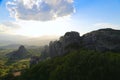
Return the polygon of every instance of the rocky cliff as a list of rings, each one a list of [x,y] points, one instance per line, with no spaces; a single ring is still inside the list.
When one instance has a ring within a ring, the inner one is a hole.
[[[53,57],[63,55],[67,53],[72,50],[79,48],[79,49],[82,48],[88,49],[90,50],[101,51],[99,52],[106,51],[114,51],[119,52],[120,50],[120,30],[116,30],[108,28],[106,29],[102,29],[94,31],[93,31],[82,36],[79,35],[79,33],[74,31],[65,33],[65,35],[61,37],[60,38],[58,41],[54,41],[49,43],[49,46],[46,46],[42,53],[42,54],[45,58],[46,54],[48,58],[49,55],[49,57]]]
[[[44,51],[43,49],[41,57],[47,58],[45,57],[50,57],[50,58],[63,55],[67,53],[72,50],[72,49],[77,48],[81,46],[80,44],[81,42],[81,38],[78,32],[73,31],[71,32],[67,32],[64,36],[60,37],[61,38],[57,41],[53,41],[52,43],[52,40],[49,44],[49,46],[45,46]]]
[[[115,30],[108,28],[106,29],[102,29],[88,33],[82,36],[82,42],[83,40],[82,44],[83,42],[83,47],[87,48],[86,49],[98,51],[102,52],[103,51],[107,51],[120,52],[120,30]]]
[[[96,51],[101,52],[107,51],[120,52],[120,30],[116,30],[108,28],[106,29],[102,29],[94,31],[93,31],[82,36],[79,35],[79,33],[74,31],[65,33],[65,35],[61,37],[60,38],[58,41],[51,41],[48,46],[45,46],[42,52],[41,57],[39,57],[40,59],[38,60],[43,60],[48,58],[52,58],[57,56],[61,56],[64,55],[72,50],[81,49],[92,50]],[[35,58],[34,60],[36,60]]]

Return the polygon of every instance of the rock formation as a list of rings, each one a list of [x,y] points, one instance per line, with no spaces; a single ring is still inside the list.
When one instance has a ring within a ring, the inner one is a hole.
[[[91,50],[100,51],[100,52],[105,51],[109,51],[120,52],[120,30],[115,30],[108,28],[106,29],[102,29],[88,33],[82,36],[83,46],[84,47],[87,49]]]
[[[23,59],[31,56],[27,50],[22,44],[18,49],[18,50],[8,53],[7,56],[9,59],[10,60],[14,60],[12,61],[16,60]]]
[[[36,56],[32,56],[30,60],[30,67],[32,67],[32,65],[37,64],[38,64],[39,60],[40,62],[40,57]]]
[[[70,32],[68,32],[57,41],[53,41],[52,43],[52,40],[49,44],[49,46],[45,46],[40,57],[39,57],[40,59],[38,60],[43,60],[49,58],[53,58],[53,57],[65,55],[65,54],[70,52],[72,50],[81,49],[92,50],[102,52],[107,51],[120,52],[120,30],[116,30],[108,28],[106,29],[102,29],[91,32],[86,34],[82,36],[79,36],[79,33],[74,31]],[[38,59],[33,59],[36,60]]]
[[[47,58],[45,57],[50,57],[50,58],[63,55],[67,53],[73,49],[74,48],[80,47],[81,37],[80,37],[78,32],[71,31],[73,32],[67,32],[64,36],[60,37],[61,38],[57,41],[52,42],[52,40],[49,44],[49,46],[46,46],[42,53],[41,57]]]

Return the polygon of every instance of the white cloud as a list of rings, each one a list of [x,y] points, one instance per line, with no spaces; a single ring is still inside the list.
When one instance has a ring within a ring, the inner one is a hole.
[[[3,22],[5,23],[1,23],[0,26],[0,33],[9,33],[7,34],[15,33],[13,32],[17,30],[21,27],[15,23],[11,22]]]
[[[7,2],[7,7],[10,12],[10,15],[13,17],[17,19],[26,20],[35,20],[46,21],[55,19],[59,17],[67,16],[74,12],[73,1],[74,0],[15,0],[12,2]]]
[[[98,28],[111,28],[116,29],[120,28],[120,25],[117,25],[109,23],[97,23],[93,25]]]

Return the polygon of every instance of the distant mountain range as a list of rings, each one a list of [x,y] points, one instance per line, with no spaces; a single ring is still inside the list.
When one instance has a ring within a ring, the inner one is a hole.
[[[0,37],[0,49],[15,49],[21,45],[24,45],[29,47],[33,46],[31,47],[35,46],[33,47],[38,46],[43,46],[49,44],[50,41],[57,40],[58,38],[58,36],[43,36],[34,38],[30,38],[23,36],[15,36],[11,35],[13,36],[9,35],[11,36],[6,35],[2,36],[4,35],[1,36],[0,34],[1,39]]]

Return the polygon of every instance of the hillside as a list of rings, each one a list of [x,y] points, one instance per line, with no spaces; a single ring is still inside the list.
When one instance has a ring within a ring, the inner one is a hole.
[[[47,47],[46,45],[43,49],[42,47],[41,55],[39,56],[33,56],[30,61],[30,68],[27,68],[23,70],[21,70],[21,75],[17,76],[19,77],[12,75],[14,74],[10,73],[3,77],[3,79],[8,80],[52,80],[120,80],[119,76],[120,70],[120,46],[120,38],[119,33],[120,35],[120,30],[116,30],[107,28],[108,29],[102,29],[94,31],[93,31],[82,36],[80,36],[78,32],[73,31],[65,33],[65,35],[61,37],[60,38],[59,40],[55,41],[51,41]],[[17,52],[18,52],[20,48],[16,51]],[[24,49],[23,47],[22,45],[22,49]],[[25,51],[27,50],[22,50]]]
[[[63,57],[57,57],[50,60],[47,60],[43,62],[41,62],[33,67],[29,69],[24,73],[21,76],[18,80],[118,80],[120,79],[119,75],[120,69],[120,53],[115,53],[107,52],[103,53],[92,51],[83,50],[79,50],[77,51],[73,51],[71,52],[67,55]],[[16,78],[15,80],[17,80]]]
[[[8,62],[10,61],[14,61],[12,62],[19,60],[29,58],[32,56],[28,50],[22,45],[18,48],[18,50],[11,52],[5,55],[8,57]]]
[[[90,32],[91,33],[84,34],[83,36],[79,36],[81,35],[77,32],[76,31],[66,32],[65,35],[62,36],[58,39],[60,40],[52,41],[50,42],[48,46],[45,46],[41,53],[40,59],[38,60],[42,61],[40,60],[44,60],[48,58],[52,58],[57,56],[61,56],[66,54],[73,50],[80,49],[92,50],[94,51],[101,52],[105,52],[109,51],[114,52],[120,52],[120,30],[116,30],[108,28],[106,29],[102,29]]]

